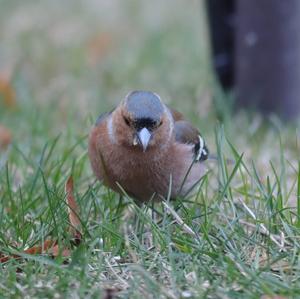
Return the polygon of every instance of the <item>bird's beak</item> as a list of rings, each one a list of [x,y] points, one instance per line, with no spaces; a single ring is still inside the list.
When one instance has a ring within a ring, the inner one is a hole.
[[[138,140],[140,144],[141,144],[143,148],[143,152],[145,152],[147,148],[150,141],[151,137],[152,136],[150,131],[146,128],[144,128],[137,132],[137,134]]]

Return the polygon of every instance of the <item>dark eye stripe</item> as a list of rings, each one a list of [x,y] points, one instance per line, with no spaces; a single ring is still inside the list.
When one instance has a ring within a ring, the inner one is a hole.
[[[152,129],[157,126],[158,122],[152,119],[148,118],[143,118],[135,120],[134,125],[137,129],[140,129],[145,127],[149,129]]]
[[[130,127],[130,121],[125,117],[123,117],[124,121],[128,127],[129,125]]]

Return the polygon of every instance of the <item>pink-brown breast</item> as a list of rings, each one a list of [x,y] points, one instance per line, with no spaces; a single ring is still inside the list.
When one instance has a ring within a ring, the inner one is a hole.
[[[140,201],[146,201],[150,200],[154,193],[166,197],[170,186],[172,190],[171,194],[172,198],[176,197],[180,191],[183,179],[193,160],[193,151],[191,145],[176,143],[173,138],[168,144],[161,147],[148,148],[144,153],[139,147],[133,146],[127,147],[112,143],[106,131],[106,121],[92,129],[89,140],[89,155],[94,173],[103,183],[117,192],[121,192],[118,183],[131,196]],[[204,174],[201,163],[195,163],[180,194],[184,194]],[[154,198],[159,200],[159,195]],[[170,185],[170,179],[172,176],[172,181]]]

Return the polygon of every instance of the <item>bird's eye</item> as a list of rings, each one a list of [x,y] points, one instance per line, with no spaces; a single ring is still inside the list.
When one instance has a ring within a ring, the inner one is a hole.
[[[124,117],[124,120],[127,126],[130,126],[130,122],[128,118]]]
[[[161,122],[156,122],[155,126],[153,127],[158,128],[163,124],[163,121],[159,121]]]

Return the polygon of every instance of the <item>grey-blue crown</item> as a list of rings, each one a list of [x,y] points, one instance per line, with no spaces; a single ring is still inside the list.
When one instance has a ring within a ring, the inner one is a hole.
[[[163,105],[159,97],[155,93],[148,91],[133,91],[126,97],[125,104],[129,113],[130,113],[135,120],[150,119],[148,120],[159,121],[163,115],[164,109]]]

